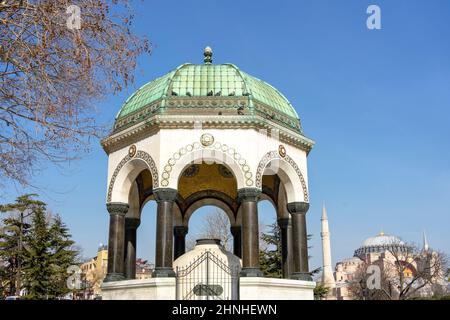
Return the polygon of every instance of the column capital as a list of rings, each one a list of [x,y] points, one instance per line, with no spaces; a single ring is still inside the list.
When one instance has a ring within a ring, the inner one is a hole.
[[[240,188],[242,189],[238,189],[237,194],[238,202],[240,203],[249,201],[253,202],[257,202],[258,201],[261,194],[261,190],[257,188]]]
[[[291,219],[289,218],[278,218],[277,221],[279,227],[281,228],[285,228],[291,226]]]
[[[309,203],[305,202],[292,202],[287,204],[287,210],[292,214],[306,214],[309,208]]]
[[[136,229],[140,224],[140,219],[136,218],[126,218],[125,221],[125,229]]]
[[[128,212],[129,206],[127,203],[117,202],[110,202],[106,204],[107,209],[111,216],[112,215],[117,215],[126,216],[124,215]]]
[[[241,230],[241,226],[231,226],[230,229],[231,234],[234,236],[236,235],[234,234],[240,234]]]
[[[188,227],[186,226],[174,226],[174,235],[177,236],[186,236],[186,235],[188,232]]]
[[[176,189],[168,188],[159,188],[153,190],[153,193],[157,202],[164,201],[175,201],[175,200],[177,197],[178,192]]]

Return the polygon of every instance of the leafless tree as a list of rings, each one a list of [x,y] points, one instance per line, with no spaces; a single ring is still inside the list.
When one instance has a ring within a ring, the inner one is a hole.
[[[228,216],[220,209],[215,209],[207,214],[205,218],[202,222],[197,231],[189,231],[186,240],[186,251],[192,250],[194,248],[196,240],[202,238],[213,238],[220,239],[226,250],[232,251],[233,247],[233,237],[230,230],[230,222]],[[259,236],[260,240],[259,242],[260,250],[264,250],[267,249],[268,245],[263,239],[262,235],[266,231],[267,227],[261,220],[259,223]]]
[[[206,215],[199,228],[199,231],[189,234],[188,235],[186,246],[187,250],[189,250],[193,248],[195,244],[195,240],[202,238],[215,239],[219,239],[226,250],[231,251],[232,249],[232,235],[230,231],[230,224],[229,219],[223,211],[219,209],[215,209]]]
[[[131,32],[130,26],[133,19],[133,14],[127,0],[103,0],[97,1],[81,0],[3,0],[0,3],[0,176],[25,185],[29,184],[34,172],[40,168],[43,160],[59,163],[76,158],[89,149],[90,139],[103,135],[105,130],[94,121],[96,112],[93,102],[109,93],[116,93],[134,81],[133,75],[136,65],[136,59],[142,53],[151,51],[148,40],[137,36]],[[79,7],[80,24],[73,23],[77,17]]]
[[[356,300],[390,300],[393,295],[393,288],[390,283],[390,278],[383,268],[383,266],[380,260],[370,263],[365,261],[360,265],[350,281],[348,288],[351,297]],[[370,275],[375,275],[368,268],[373,265],[378,265],[380,272],[379,287],[375,288],[369,286],[369,284],[372,280]]]
[[[375,299],[404,300],[423,296],[438,295],[444,293],[444,287],[445,271],[447,267],[447,258],[445,254],[440,252],[429,250],[420,250],[415,246],[411,244],[406,245],[402,243],[392,243],[381,257],[376,261],[366,261],[362,264],[357,273],[354,280],[350,286],[350,291],[356,299]],[[370,276],[367,269],[371,264],[375,264],[379,266],[381,271],[380,288],[374,289],[367,288],[367,281]]]

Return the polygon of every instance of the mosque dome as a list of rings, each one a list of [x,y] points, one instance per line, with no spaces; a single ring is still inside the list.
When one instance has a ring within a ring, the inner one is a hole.
[[[184,116],[189,115],[219,115],[228,116],[245,115],[250,117],[246,121],[266,122],[270,122],[291,130],[298,134],[303,134],[298,114],[292,105],[282,93],[268,83],[246,73],[233,64],[212,64],[212,48],[206,47],[204,53],[204,64],[185,63],[169,73],[147,83],[137,90],[125,101],[117,115],[114,127],[115,132],[125,129],[156,115],[164,115],[168,114]]]
[[[378,235],[368,238],[363,242],[361,247],[356,250],[354,254],[355,257],[361,257],[366,254],[373,253],[380,253],[390,250],[388,251],[396,250],[400,251],[404,251],[408,250],[409,246],[404,243],[399,237],[392,235],[388,235],[381,231]]]
[[[394,244],[400,244],[404,245],[404,241],[403,243],[398,237],[391,235],[387,235],[383,233],[381,233],[376,236],[372,237],[370,237],[365,240],[364,241],[362,246],[366,247],[371,246],[384,246]]]

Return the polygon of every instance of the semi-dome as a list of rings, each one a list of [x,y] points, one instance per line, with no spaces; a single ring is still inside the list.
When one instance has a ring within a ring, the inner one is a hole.
[[[147,83],[140,88],[125,101],[117,115],[114,130],[119,131],[153,115],[164,114],[176,114],[183,115],[190,114],[239,115],[258,115],[263,119],[271,121],[296,132],[302,134],[301,126],[298,114],[287,98],[283,94],[268,83],[246,73],[233,64],[212,64],[212,50],[208,47],[204,50],[205,64],[196,64],[186,63],[165,75]]]
[[[409,246],[404,243],[399,237],[392,235],[388,235],[381,231],[378,235],[368,238],[363,242],[361,247],[355,251],[354,256],[357,257],[361,257],[366,254],[373,253],[379,253],[387,251],[404,251],[408,250]]]

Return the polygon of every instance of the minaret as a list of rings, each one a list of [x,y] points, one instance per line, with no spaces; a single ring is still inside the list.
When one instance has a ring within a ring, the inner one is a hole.
[[[321,234],[323,254],[323,266],[322,283],[327,287],[331,289],[335,287],[335,280],[333,274],[331,262],[331,256],[330,237],[328,221],[325,205],[323,205],[322,215],[321,220],[321,226],[322,230]]]
[[[429,246],[425,231],[423,231],[423,250],[424,252],[428,252],[429,248]]]

